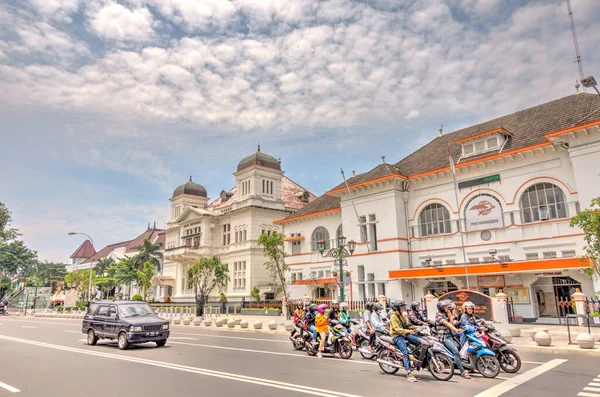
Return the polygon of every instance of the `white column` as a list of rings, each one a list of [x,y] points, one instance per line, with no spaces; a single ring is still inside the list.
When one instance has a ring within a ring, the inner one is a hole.
[[[433,296],[429,290],[426,296],[425,294],[425,296],[427,316],[429,320],[434,320],[438,310],[437,308],[438,300],[434,295]]]
[[[496,297],[492,298],[492,305],[493,309],[494,321],[501,324],[509,324],[507,304],[506,298],[508,297],[500,289],[500,292],[496,294]]]
[[[573,293],[572,297],[575,302],[576,308],[576,312],[578,315],[582,315],[587,314],[587,312],[585,306],[585,302],[586,296],[577,288],[575,293]],[[583,326],[584,324],[583,318],[577,318],[578,324],[579,326]]]

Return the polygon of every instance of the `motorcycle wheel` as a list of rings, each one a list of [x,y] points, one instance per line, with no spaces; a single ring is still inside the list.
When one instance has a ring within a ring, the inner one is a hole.
[[[395,364],[402,365],[401,361],[397,359],[396,355],[391,352],[391,351],[386,349],[382,351],[379,355],[378,359],[385,361]],[[398,367],[389,366],[381,363],[378,363],[380,367],[385,373],[390,374],[394,374],[400,371]]]
[[[304,342],[303,338],[299,335],[297,335],[294,339],[293,343],[294,349],[300,351],[304,349]]]
[[[500,369],[500,365],[498,361],[495,356],[487,355],[482,355],[477,358],[476,363],[476,368],[480,374],[487,378],[494,378],[499,375]]]
[[[317,353],[317,347],[312,348],[309,344],[312,342],[308,341],[305,344],[306,349],[305,349],[308,355],[311,356],[315,356]]]
[[[365,339],[361,341],[359,347],[359,352],[363,358],[368,359],[372,359],[376,356],[374,355],[376,354],[366,353],[361,350],[367,351],[369,346],[369,341]]]
[[[503,371],[509,373],[515,373],[519,371],[521,367],[521,361],[520,357],[516,352],[511,350],[506,351],[497,353],[497,357],[500,366]]]
[[[338,343],[338,345],[337,352],[342,359],[349,359],[352,355],[353,352],[352,347],[350,343],[346,341],[342,341]]]
[[[435,353],[429,361],[428,366],[429,371],[435,379],[442,381],[446,381],[450,380],[453,376],[455,367],[453,359],[452,359],[445,355],[439,353]]]

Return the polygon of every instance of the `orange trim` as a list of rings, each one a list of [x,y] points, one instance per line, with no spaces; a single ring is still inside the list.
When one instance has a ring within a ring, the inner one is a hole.
[[[600,120],[590,122],[586,124],[578,126],[552,132],[545,134],[545,138],[549,138],[553,137],[567,133],[581,129],[597,125],[600,125]]]
[[[292,285],[301,285],[320,284],[337,283],[337,278],[322,278],[324,279],[310,280],[296,280],[291,282]]]
[[[506,263],[505,266],[498,264],[489,264],[467,265],[469,276],[475,275],[522,272],[539,271],[562,269],[583,268],[589,264],[589,260],[582,260],[578,258],[560,258],[562,259],[531,261],[513,262]],[[394,270],[389,271],[389,279],[421,278],[447,276],[463,276],[466,274],[464,266],[450,266],[452,267],[426,268]]]
[[[334,209],[330,209],[317,212],[290,218],[279,220],[272,222],[275,224],[280,224],[290,222],[295,220],[300,219],[317,216],[323,214],[339,211],[341,211],[341,208],[332,208]]]
[[[559,238],[573,237],[578,236],[583,236],[585,233],[576,233],[578,234],[573,234],[556,236],[548,237],[534,238],[518,240],[512,240],[499,242],[481,243],[479,244],[465,245],[465,248],[493,245],[506,244],[516,242],[524,242],[544,240]],[[428,249],[416,250],[412,250],[413,253],[421,252],[438,251],[442,250],[457,249],[461,246],[454,246],[452,247],[432,248]],[[471,233],[479,232],[480,231],[475,231]]]
[[[305,236],[292,236],[290,237],[285,237],[284,236],[283,241],[292,241],[305,240]]]
[[[394,237],[392,238],[378,239],[377,242],[382,242],[395,241],[400,240],[404,241],[408,241],[408,238],[400,237]]]
[[[494,133],[503,133],[507,135],[512,136],[512,133],[511,133],[503,128],[498,128],[496,129],[471,136],[454,141],[453,144],[457,144],[470,140],[476,139],[486,135],[490,135]]]
[[[328,260],[324,261],[318,261],[314,262],[312,261],[300,262],[286,264],[289,266],[295,265],[314,264],[325,264],[331,262],[335,262],[335,260]]]
[[[537,144],[533,145],[500,153],[493,155],[481,158],[463,162],[455,164],[455,168],[459,168],[465,166],[506,156],[538,148],[553,145],[550,141]],[[409,176],[409,180],[445,171],[450,170],[450,166],[446,166],[441,168]]]
[[[449,208],[452,213],[456,214],[459,213],[453,210],[451,205],[446,201],[440,198],[430,198],[420,203],[415,210],[413,216],[409,221],[409,222],[415,220],[416,216],[419,211],[420,208],[426,203],[430,201],[440,201],[446,204]]]
[[[571,195],[577,194],[577,191],[572,191],[566,183],[556,178],[548,176],[537,176],[539,177],[532,178],[526,181],[519,186],[515,192],[512,203],[507,203],[507,205],[515,204],[516,198],[519,193],[525,185],[534,180],[541,179],[550,179],[555,181],[563,185]]]
[[[398,249],[396,250],[376,251],[369,252],[365,253],[356,254],[356,253],[352,255],[353,257],[364,256],[380,254],[395,253],[403,252],[406,253],[410,251],[406,250],[402,250]]]
[[[351,185],[349,185],[349,188],[353,188],[362,186],[390,179],[397,178],[408,180],[409,178],[403,175],[397,174],[391,174],[393,175],[389,175],[382,177],[377,178],[363,182]],[[326,192],[326,194],[331,194],[340,192],[346,190],[346,187],[341,187],[337,189],[336,189]]]

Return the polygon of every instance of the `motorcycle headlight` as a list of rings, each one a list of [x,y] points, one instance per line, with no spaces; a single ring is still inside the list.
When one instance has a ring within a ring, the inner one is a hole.
[[[162,325],[162,330],[168,330],[169,328],[169,324],[167,323]]]
[[[131,332],[138,332],[143,330],[141,326],[131,326],[130,329]]]

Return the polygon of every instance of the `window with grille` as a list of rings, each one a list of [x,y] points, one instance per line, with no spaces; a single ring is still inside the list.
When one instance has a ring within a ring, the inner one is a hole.
[[[451,265],[453,265],[457,262],[453,259],[449,259],[451,260],[446,260],[446,264]]]
[[[472,263],[479,263],[479,258],[469,258],[469,262]]]
[[[222,245],[225,246],[230,244],[231,242],[231,226],[230,224],[226,224],[222,226]]]
[[[562,190],[555,185],[548,183],[539,183],[528,188],[522,195],[520,202],[523,223],[528,223],[556,219],[567,218],[567,210],[565,200],[565,196]]]
[[[449,211],[442,205],[437,203],[433,203],[425,207],[421,212],[419,216],[419,221],[421,233],[421,236],[428,236],[449,233],[451,232],[450,217]]]
[[[526,259],[529,260],[535,260],[539,259],[539,254],[537,253],[526,253]]]
[[[331,247],[329,235],[328,231],[325,227],[319,226],[313,232],[311,238],[311,249],[313,252],[319,250],[317,243],[321,240],[325,243],[325,250],[329,250]]]
[[[369,233],[370,249],[373,251],[377,251],[378,247],[377,242],[377,229],[376,218],[375,214],[370,214],[369,217]]]
[[[543,258],[545,259],[549,259],[556,258],[557,254],[556,255],[556,251],[551,251],[547,252],[544,252],[543,254]]]
[[[244,289],[246,286],[246,261],[238,261],[234,263],[234,268],[233,277],[234,289]]]
[[[575,257],[576,255],[576,251],[574,250],[565,250],[563,251],[562,252],[562,257]]]

